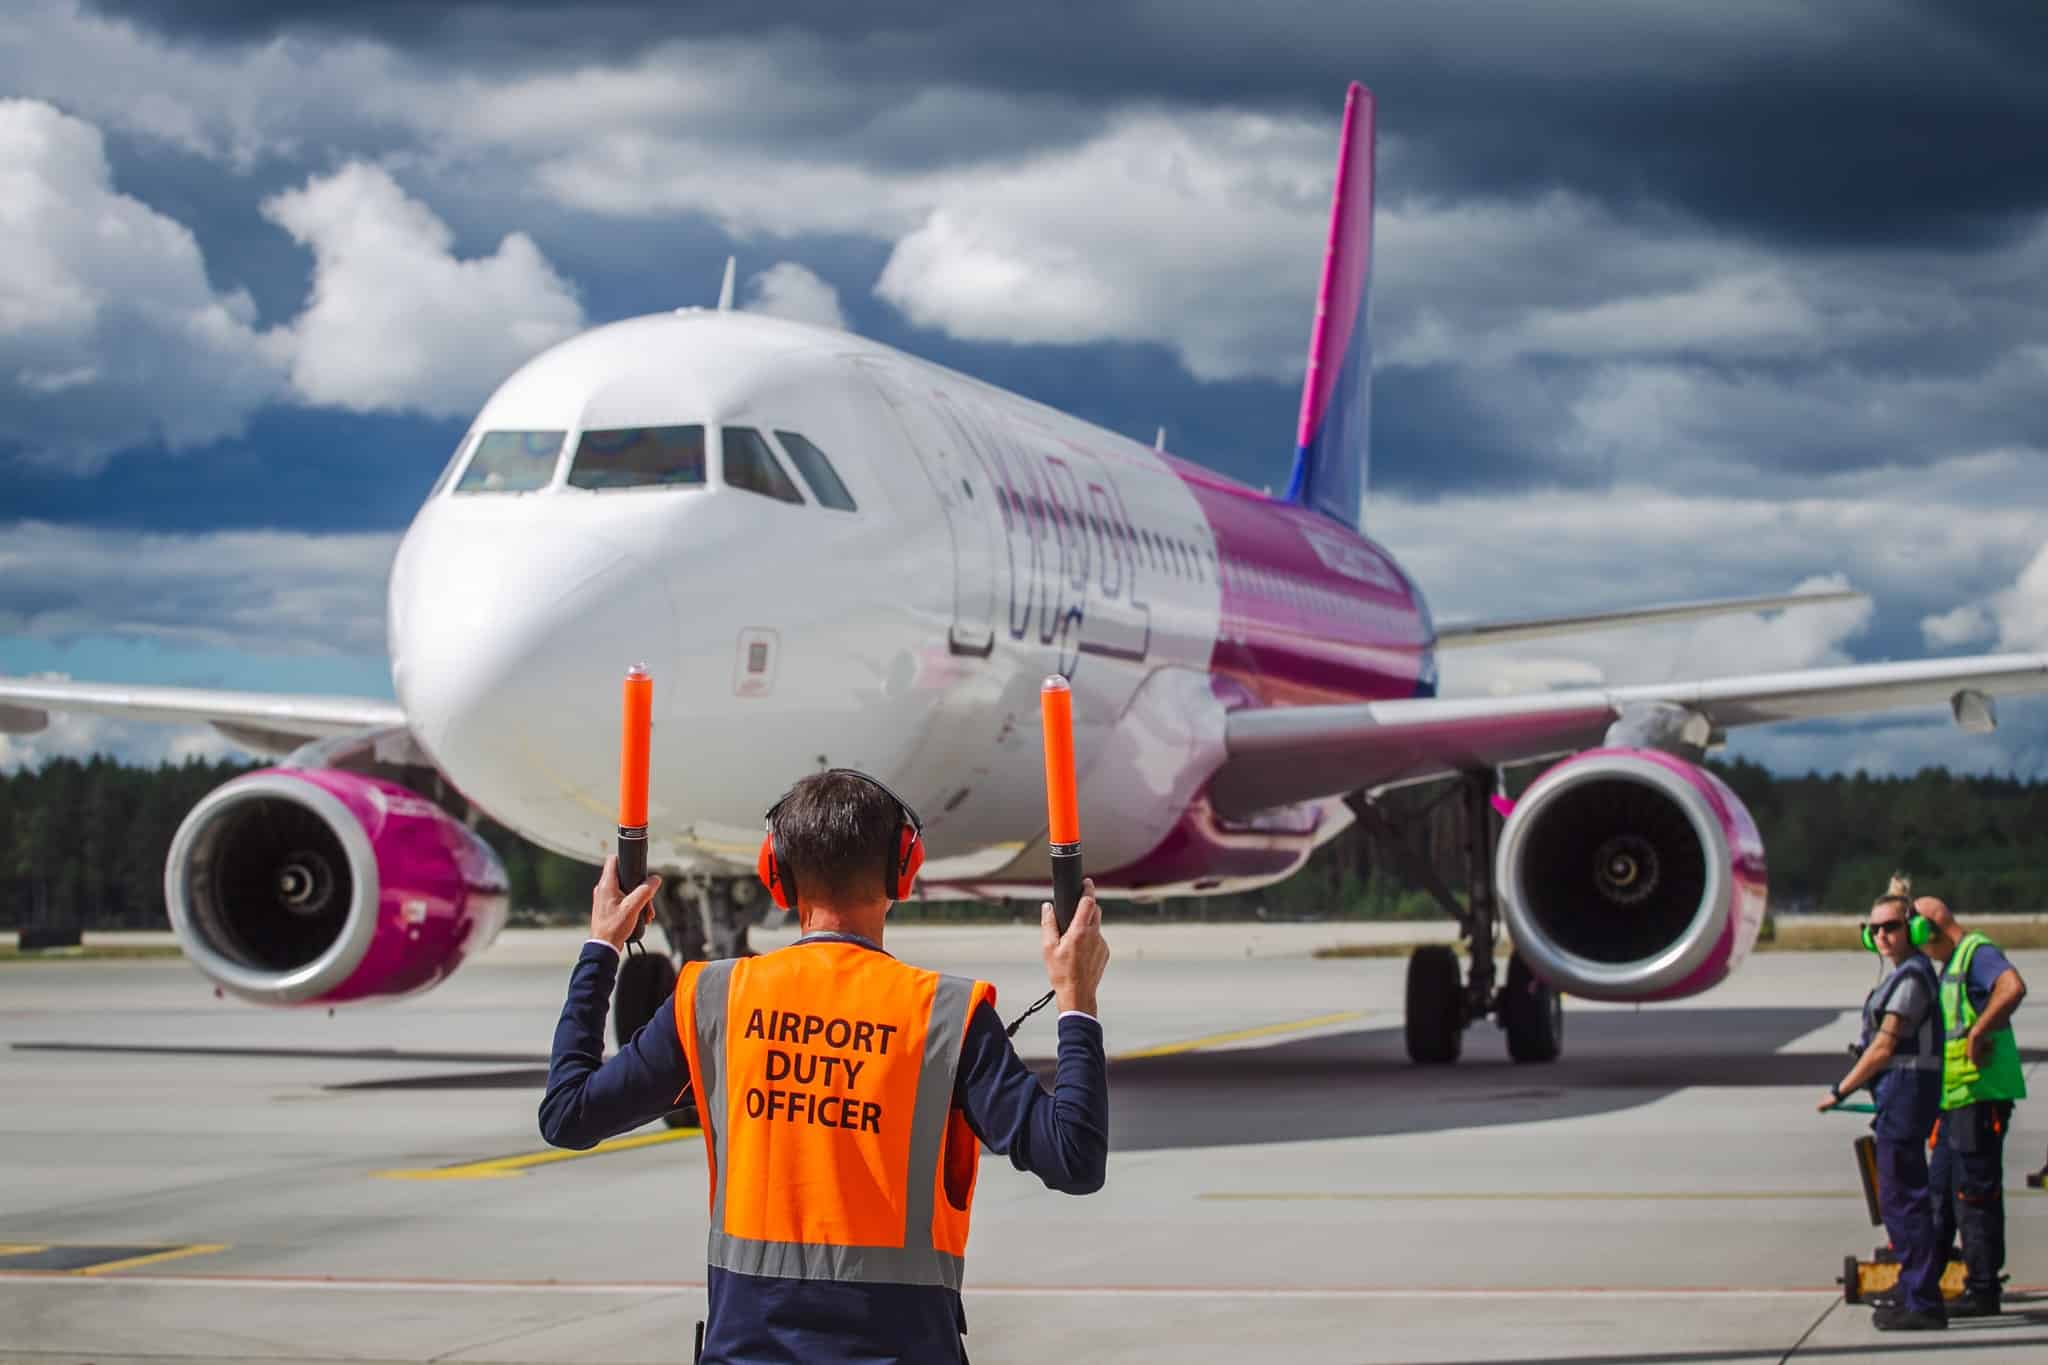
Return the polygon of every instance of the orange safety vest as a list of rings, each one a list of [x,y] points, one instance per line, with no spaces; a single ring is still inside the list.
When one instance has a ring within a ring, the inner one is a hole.
[[[858,943],[828,940],[798,944],[761,956],[686,965],[677,981],[674,1012],[706,1141],[710,1191],[709,1265],[730,1271],[770,1277],[961,1287],[980,1144],[953,1103],[956,1073],[972,1011],[996,995],[991,984],[915,968]]]

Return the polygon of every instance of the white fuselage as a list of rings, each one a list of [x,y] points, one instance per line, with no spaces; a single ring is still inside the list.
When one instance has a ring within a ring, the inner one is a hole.
[[[926,819],[931,883],[1041,881],[1043,860],[1029,858],[1046,825],[1037,693],[1046,674],[1071,675],[1090,866],[1119,867],[1156,846],[1221,760],[1222,708],[1210,686],[1222,591],[1210,526],[1185,480],[1153,449],[854,336],[746,314],[687,310],[604,326],[543,353],[491,396],[402,542],[390,584],[390,643],[396,691],[417,739],[452,781],[493,817],[548,848],[599,860],[615,837],[620,678],[641,662],[655,679],[650,825],[652,866],[711,872],[751,868],[766,807],[799,776],[826,766],[858,767],[893,785]],[[584,433],[702,426],[703,480],[683,486],[577,488],[576,453]],[[492,432],[562,434],[555,465],[534,464],[530,492],[490,487],[465,465]],[[833,510],[801,473],[789,432],[822,450],[858,510]],[[768,443],[798,502],[734,486]]]

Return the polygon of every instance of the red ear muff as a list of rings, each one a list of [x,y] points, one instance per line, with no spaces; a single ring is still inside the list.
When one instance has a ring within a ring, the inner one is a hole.
[[[921,822],[914,809],[878,780],[852,769],[831,769],[827,771],[855,778],[885,793],[898,806],[902,819],[894,847],[885,854],[883,892],[892,902],[907,899],[926,860],[921,835]],[[799,896],[792,871],[781,860],[775,843],[774,824],[777,813],[791,794],[786,792],[764,816],[768,829],[757,856],[756,873],[777,907],[787,910],[795,908]]]
[[[891,901],[902,901],[910,896],[916,879],[924,863],[925,856],[920,830],[907,820],[900,828],[897,853],[891,864],[891,876],[888,894]]]
[[[757,874],[777,907],[786,910],[792,908],[794,896],[789,893],[789,886],[776,853],[774,837],[772,832],[764,836],[757,860]]]

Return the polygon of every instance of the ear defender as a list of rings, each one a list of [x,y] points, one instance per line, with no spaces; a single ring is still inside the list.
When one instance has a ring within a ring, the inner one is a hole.
[[[885,851],[883,870],[883,894],[892,902],[907,899],[924,864],[925,852],[922,840],[922,824],[914,808],[878,780],[852,769],[829,769],[831,773],[857,778],[887,795],[898,806],[901,822],[893,848]],[[774,830],[775,816],[790,795],[786,792],[768,811],[764,818],[767,828],[757,858],[756,873],[778,908],[789,910],[796,908],[797,894],[794,875],[779,857]]]
[[[921,832],[907,806],[902,806],[903,810],[913,818],[906,818],[900,829],[896,853],[888,869],[888,897],[892,902],[907,899],[911,893],[918,875],[924,863],[925,855]]]
[[[1917,948],[1924,947],[1934,935],[1934,928],[1931,921],[1913,912],[1907,920],[1907,935],[1912,945]],[[1880,951],[1871,928],[1865,923],[1860,935],[1862,946],[1871,953]]]
[[[779,908],[786,910],[793,908],[795,896],[788,891],[789,885],[776,854],[774,835],[772,829],[765,835],[757,859],[757,875],[769,893],[774,904]],[[769,818],[772,824],[773,809]]]

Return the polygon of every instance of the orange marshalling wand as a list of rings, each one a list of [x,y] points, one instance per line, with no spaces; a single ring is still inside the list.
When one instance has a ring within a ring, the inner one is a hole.
[[[617,878],[620,889],[629,894],[647,879],[648,782],[651,727],[652,679],[643,665],[635,664],[628,672],[624,680],[617,852]],[[644,930],[645,921],[634,930],[633,941],[637,941]]]
[[[1042,684],[1041,699],[1048,811],[1048,834],[1055,915],[1060,933],[1065,934],[1084,891],[1084,884],[1078,813],[1072,719],[1072,696],[1069,683],[1061,675],[1051,675]]]

